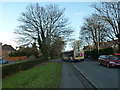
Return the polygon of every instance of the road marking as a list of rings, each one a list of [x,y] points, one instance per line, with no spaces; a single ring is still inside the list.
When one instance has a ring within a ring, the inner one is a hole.
[[[89,79],[87,78],[89,77],[87,77],[76,67],[77,66],[72,63],[73,66],[82,74],[87,81],[87,82],[91,82],[89,84],[91,83],[93,85],[90,85],[95,87],[93,88],[97,88],[95,89],[100,90],[100,86],[99,88],[98,85],[97,85],[92,81]]]

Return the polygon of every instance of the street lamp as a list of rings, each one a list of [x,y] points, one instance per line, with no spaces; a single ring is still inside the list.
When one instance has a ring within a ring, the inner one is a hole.
[[[100,40],[99,42],[100,38],[100,34],[99,36],[100,31],[98,30],[97,29],[98,34],[97,32],[98,35],[98,39],[97,37],[98,41],[97,39],[98,43],[98,58],[99,56],[99,48]],[[98,21],[98,24],[100,30],[100,26],[99,25],[100,25],[100,21]]]

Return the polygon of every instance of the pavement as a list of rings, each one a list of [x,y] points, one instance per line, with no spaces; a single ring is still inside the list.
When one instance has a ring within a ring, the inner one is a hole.
[[[78,76],[78,74],[76,74],[76,73],[71,63],[70,65],[70,62],[63,62],[62,73],[61,83],[60,88],[84,88],[84,86]]]
[[[53,59],[49,61],[54,62],[61,62],[59,63],[63,62],[61,59]]]

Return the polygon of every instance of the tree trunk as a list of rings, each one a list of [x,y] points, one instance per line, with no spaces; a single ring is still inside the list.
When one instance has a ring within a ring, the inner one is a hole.
[[[116,35],[118,39],[118,52],[120,52],[120,33],[117,35]]]
[[[118,52],[120,52],[120,20],[118,23],[119,32],[116,36],[118,39]]]
[[[46,40],[44,40],[43,42],[42,40],[42,45],[41,49],[42,53],[44,59],[48,60],[48,48],[46,44]]]

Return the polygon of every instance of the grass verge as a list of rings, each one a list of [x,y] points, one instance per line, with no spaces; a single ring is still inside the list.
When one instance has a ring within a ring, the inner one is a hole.
[[[61,77],[62,65],[61,63],[49,62],[49,63],[42,65],[36,67],[29,70],[24,71],[16,73],[15,75],[10,76],[3,79],[2,84],[3,87],[1,88],[59,88]]]

